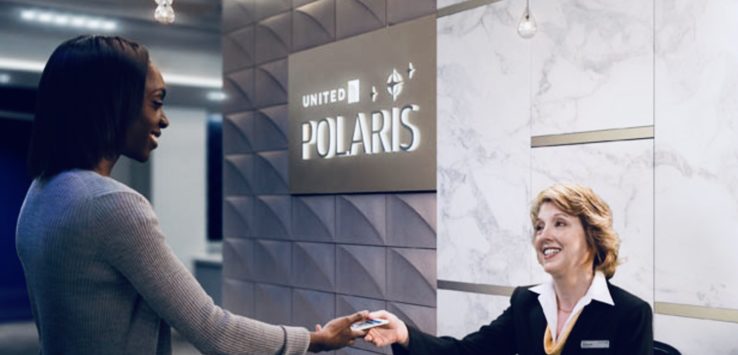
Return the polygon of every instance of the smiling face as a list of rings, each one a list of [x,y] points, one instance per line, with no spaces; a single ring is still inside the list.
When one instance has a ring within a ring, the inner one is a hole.
[[[592,272],[593,254],[587,244],[585,232],[579,218],[563,212],[551,202],[544,202],[540,207],[534,226],[535,231],[534,238],[534,244],[538,260],[544,270],[555,278],[575,275],[583,273]]]
[[[158,69],[150,63],[146,79],[144,98],[142,111],[140,116],[131,123],[126,132],[126,137],[124,149],[122,154],[143,163],[149,159],[151,151],[155,149],[158,145],[158,138],[161,134],[161,130],[165,128],[169,125],[169,121],[163,110],[163,101],[166,94],[166,90],[162,76]]]

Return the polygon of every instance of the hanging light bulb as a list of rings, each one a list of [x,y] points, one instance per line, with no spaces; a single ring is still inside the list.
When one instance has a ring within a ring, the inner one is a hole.
[[[166,24],[170,24],[174,22],[175,16],[173,8],[172,9],[173,0],[155,0],[158,5],[155,11],[154,16],[157,22]]]
[[[528,39],[534,36],[537,30],[537,25],[534,17],[530,11],[530,0],[526,0],[526,5],[525,9],[518,26],[518,34],[523,38]]]

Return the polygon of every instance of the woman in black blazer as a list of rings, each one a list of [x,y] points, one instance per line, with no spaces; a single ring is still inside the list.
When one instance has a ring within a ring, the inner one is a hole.
[[[582,186],[558,184],[541,191],[531,205],[531,219],[534,229],[533,243],[539,263],[551,277],[551,281],[532,287],[517,287],[511,296],[510,305],[497,319],[460,340],[449,337],[435,337],[408,326],[394,315],[385,311],[373,312],[369,317],[389,320],[389,324],[370,330],[364,339],[378,346],[392,345],[394,354],[515,354],[524,355],[609,354],[628,355],[653,354],[652,310],[646,302],[610,283],[618,262],[619,239],[612,227],[612,215],[609,206],[590,189]]]

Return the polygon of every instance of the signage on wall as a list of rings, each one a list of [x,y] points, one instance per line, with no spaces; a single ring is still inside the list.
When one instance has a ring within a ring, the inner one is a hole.
[[[297,193],[423,191],[436,189],[436,19],[431,16],[376,31],[294,54],[289,57],[289,158],[290,192]]]

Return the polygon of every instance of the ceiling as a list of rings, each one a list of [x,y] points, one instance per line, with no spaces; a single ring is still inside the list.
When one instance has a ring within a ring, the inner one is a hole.
[[[91,16],[114,21],[117,25],[115,31],[99,33],[124,36],[147,46],[154,62],[160,67],[170,88],[169,103],[173,105],[204,107],[211,111],[218,111],[220,104],[207,99],[207,94],[217,89],[222,73],[222,59],[220,39],[221,15],[221,0],[175,0],[173,6],[177,19],[171,26],[154,22],[153,15],[156,5],[155,0],[0,0],[0,78],[4,74],[12,79],[0,85],[23,87],[35,87],[40,76],[40,69],[55,47],[65,40],[91,31],[26,21],[20,17],[23,10],[52,11],[59,14]],[[25,68],[26,63],[32,68]]]

